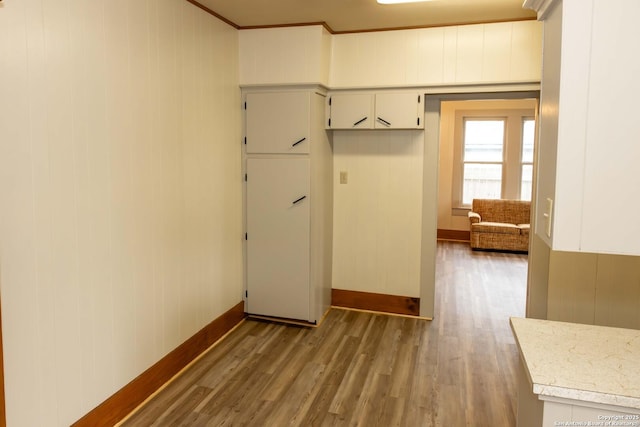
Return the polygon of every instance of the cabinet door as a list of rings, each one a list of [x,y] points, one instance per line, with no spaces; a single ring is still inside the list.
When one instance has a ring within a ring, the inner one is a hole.
[[[328,120],[328,129],[373,129],[373,94],[335,94],[330,96],[330,116]]]
[[[375,99],[375,129],[420,129],[424,128],[423,120],[424,114],[422,100],[422,95],[415,93],[377,93]]]
[[[310,135],[310,92],[263,92],[246,94],[246,153],[273,153],[277,154],[302,153],[309,153]]]
[[[285,159],[247,159],[247,184],[246,188],[247,202],[247,311],[252,314],[256,314],[303,320],[309,320],[310,294],[309,286],[310,222],[310,164],[308,158],[293,157]]]

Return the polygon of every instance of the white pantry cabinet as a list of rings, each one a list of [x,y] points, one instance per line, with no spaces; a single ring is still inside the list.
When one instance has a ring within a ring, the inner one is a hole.
[[[332,154],[330,142],[323,126],[325,96],[322,88],[250,87],[243,88],[246,142],[243,157],[245,176],[245,261],[246,275],[245,308],[248,314],[301,321],[317,324],[330,305],[331,293],[332,230]]]
[[[424,129],[423,119],[424,115],[423,95],[414,91],[381,91],[379,92],[335,92],[330,94],[326,110],[327,119],[326,124],[326,129]]]

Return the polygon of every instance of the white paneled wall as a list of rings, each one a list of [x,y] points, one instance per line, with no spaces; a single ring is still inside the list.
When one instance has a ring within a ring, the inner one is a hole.
[[[75,421],[219,315],[242,300],[239,78],[237,31],[183,0],[112,1],[64,0],[4,0],[0,5],[0,262],[7,414],[8,426],[65,426]]]
[[[321,25],[312,26],[240,30],[240,83],[244,85],[257,84],[283,84],[320,83],[334,88],[398,86],[419,86],[524,82],[540,81],[541,68],[542,23],[535,21],[510,22],[391,31],[330,35]]]
[[[334,231],[333,288],[414,297],[420,297],[420,269],[422,201],[422,176],[424,131],[333,131],[334,155]],[[340,184],[340,172],[347,172],[347,184]]]
[[[522,82],[540,81],[541,67],[542,25],[536,21],[524,21],[447,27],[338,35],[333,36],[332,62],[330,82],[331,88],[393,86],[420,86],[462,84]]]
[[[331,34],[321,25],[310,26],[241,30],[239,34],[240,40],[240,84],[246,85],[253,84],[300,84],[313,83],[328,84],[331,55]]]

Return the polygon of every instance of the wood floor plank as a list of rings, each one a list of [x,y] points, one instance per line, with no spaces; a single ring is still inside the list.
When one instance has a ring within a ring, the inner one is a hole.
[[[527,264],[526,255],[492,252],[471,251],[466,243],[438,242],[435,315],[434,321],[333,308],[318,329],[248,319],[126,421],[123,426],[171,425],[180,426],[422,426],[429,427],[452,426],[506,427],[515,425],[518,352],[509,327],[509,316],[524,316]]]

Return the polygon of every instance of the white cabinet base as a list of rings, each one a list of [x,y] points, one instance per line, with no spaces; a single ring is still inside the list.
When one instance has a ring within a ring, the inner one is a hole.
[[[539,427],[578,426],[629,426],[640,427],[640,410],[627,407],[601,404],[572,399],[539,395],[533,394],[532,385],[527,376],[521,361],[519,372],[517,427]]]

